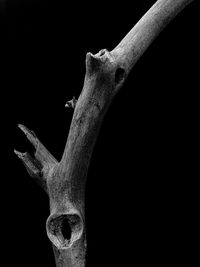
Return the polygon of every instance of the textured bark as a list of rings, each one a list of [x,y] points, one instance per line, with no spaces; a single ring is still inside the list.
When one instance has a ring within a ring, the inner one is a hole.
[[[35,159],[33,159],[26,153],[15,152],[23,162],[31,175],[37,177],[44,187],[49,196],[50,204],[50,215],[46,223],[47,234],[53,245],[57,267],[81,267],[85,266],[86,241],[86,231],[84,211],[84,201],[85,183],[89,164],[94,145],[102,122],[105,114],[114,97],[122,86],[131,69],[143,53],[164,27],[192,0],[158,0],[117,46],[110,52],[105,49],[94,55],[91,53],[87,53],[86,58],[86,72],[83,89],[77,101],[73,97],[72,101],[67,102],[66,106],[74,108],[74,112],[66,145],[61,161],[58,163],[44,147],[37,138],[35,134],[22,125],[19,126],[31,142],[36,147]]]

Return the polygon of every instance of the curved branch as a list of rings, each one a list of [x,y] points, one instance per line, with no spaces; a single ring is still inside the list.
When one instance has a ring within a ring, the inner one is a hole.
[[[74,184],[75,192],[74,197],[82,199],[84,188],[83,184],[87,174],[87,170],[95,141],[97,137],[100,126],[107,109],[116,94],[122,86],[131,69],[140,57],[160,32],[183,8],[189,4],[193,0],[158,0],[140,20],[118,45],[110,52],[104,49],[95,55],[88,53],[86,57],[86,72],[84,84],[81,94],[76,104],[74,113],[67,141],[65,149],[59,167],[59,171],[63,178],[69,180]]]
[[[158,35],[179,12],[184,9],[187,5],[194,0],[158,0],[148,11],[138,22],[123,39],[111,52],[115,59],[118,63],[120,65],[125,69],[127,74],[129,73],[132,68],[141,56],[149,46],[152,42]]]
[[[57,267],[85,267],[86,238],[86,231],[84,213],[84,201],[85,181],[87,176],[87,172],[94,145],[102,122],[105,114],[110,104],[126,79],[131,69],[140,57],[159,33],[183,8],[189,4],[193,0],[158,0],[116,47],[110,52],[105,49],[94,55],[91,53],[87,53],[86,58],[86,72],[83,89],[77,101],[74,99],[68,102],[66,106],[75,108],[67,141],[62,158],[59,164],[41,144],[36,138],[34,134],[22,127],[21,128],[33,144],[37,148],[35,156],[42,164],[46,179],[47,189],[50,200],[50,215],[46,222],[47,234],[53,244]],[[40,170],[33,160],[25,154],[21,154],[17,152],[17,154],[25,164],[31,174],[37,174]],[[46,168],[49,172],[45,172]]]
[[[66,206],[70,203],[74,203],[73,205],[80,213],[84,223],[84,201],[85,181],[87,176],[87,172],[94,145],[103,119],[106,112],[116,93],[119,91],[131,69],[140,57],[159,33],[184,7],[193,0],[158,0],[133,28],[119,44],[119,45],[110,52],[105,49],[94,55],[91,53],[86,54],[86,72],[83,89],[77,101],[66,145],[61,161],[58,167],[56,177],[60,177],[59,182],[70,184],[70,200]],[[75,260],[74,253],[80,254],[74,266],[84,266],[84,262],[82,256],[85,254],[86,244],[81,236],[78,243],[78,239],[68,250],[72,252],[71,257]],[[65,194],[63,193],[58,203],[63,203]],[[70,256],[64,252],[60,252],[63,258]],[[77,244],[82,244],[82,248],[77,249]]]

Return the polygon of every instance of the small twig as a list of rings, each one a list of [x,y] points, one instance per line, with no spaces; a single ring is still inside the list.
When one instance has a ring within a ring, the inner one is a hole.
[[[76,99],[73,95],[73,99],[71,100],[66,102],[65,107],[69,108],[73,108],[74,109],[76,105],[77,100]]]

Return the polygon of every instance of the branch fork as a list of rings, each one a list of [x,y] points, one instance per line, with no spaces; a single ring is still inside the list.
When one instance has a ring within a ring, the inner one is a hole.
[[[26,136],[28,140],[29,140],[36,150],[35,153],[35,158],[32,158],[30,154],[27,152],[23,153],[16,150],[14,150],[15,153],[23,163],[28,171],[29,175],[37,179],[40,184],[44,189],[46,192],[46,178],[54,167],[59,163],[57,161],[43,145],[39,140],[33,131],[29,130],[28,128],[21,124],[18,125],[18,126]]]

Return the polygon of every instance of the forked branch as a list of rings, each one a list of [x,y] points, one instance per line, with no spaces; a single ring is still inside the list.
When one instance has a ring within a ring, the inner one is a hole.
[[[67,102],[66,106],[75,108],[67,141],[61,161],[59,164],[44,147],[39,141],[34,134],[23,126],[20,127],[36,149],[35,159],[33,159],[27,154],[16,152],[19,157],[24,163],[30,174],[38,177],[42,176],[50,199],[50,209],[51,213],[46,224],[47,234],[53,245],[57,267],[85,267],[86,239],[86,233],[84,211],[84,201],[85,181],[87,176],[87,172],[94,145],[102,122],[105,114],[114,97],[122,86],[131,69],[140,57],[164,27],[192,0],[158,0],[116,47],[110,52],[105,49],[94,55],[91,53],[87,53],[86,58],[86,73],[83,88],[77,102],[74,97],[72,101]]]

